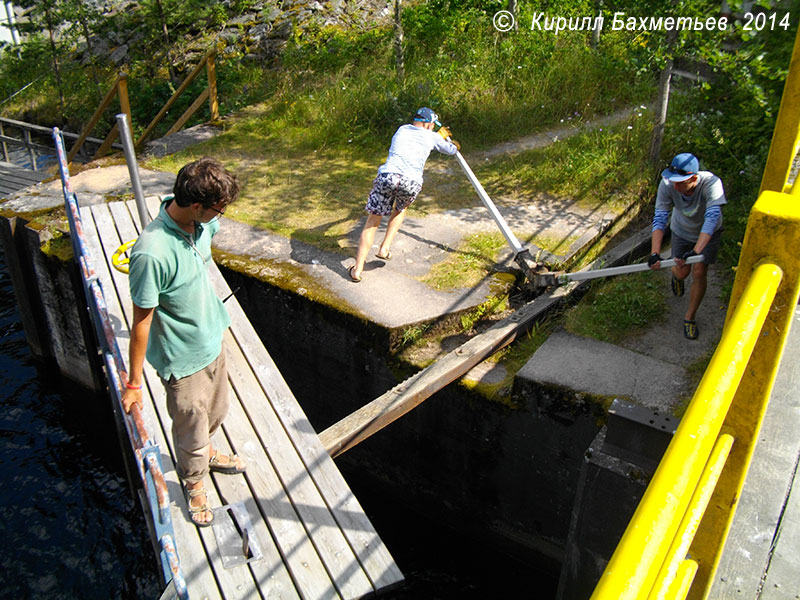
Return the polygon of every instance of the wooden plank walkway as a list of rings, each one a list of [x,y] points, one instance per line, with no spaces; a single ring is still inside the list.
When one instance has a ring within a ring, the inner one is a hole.
[[[796,309],[792,325],[742,493],[709,595],[712,599],[777,600],[800,600],[800,482],[800,382],[800,310]]]
[[[191,598],[302,598],[306,599],[359,598],[371,596],[398,586],[404,578],[321,442],[233,295],[225,303],[233,322],[225,337],[231,400],[228,416],[213,442],[222,452],[235,451],[248,460],[246,475],[210,475],[206,483],[212,507],[241,502],[246,507],[265,558],[232,568],[224,568],[212,528],[197,528],[188,519],[185,500],[174,467],[174,453],[164,390],[155,371],[146,363],[143,415],[147,429],[161,449],[161,459],[169,491],[176,544]],[[92,261],[104,289],[108,310],[123,357],[127,359],[132,308],[126,275],[111,267],[110,257],[121,244],[138,236],[139,218],[133,201],[84,207],[80,211]],[[227,298],[231,292],[215,265],[210,266],[212,281],[220,298]],[[148,206],[151,216],[157,215],[160,198],[149,198]]]
[[[6,197],[17,191],[36,184],[51,176],[49,172],[29,170],[11,163],[0,161],[0,198]]]

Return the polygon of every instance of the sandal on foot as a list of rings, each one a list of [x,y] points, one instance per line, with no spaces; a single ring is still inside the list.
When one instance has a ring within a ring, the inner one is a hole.
[[[199,527],[206,527],[212,525],[214,519],[214,515],[209,506],[207,492],[204,486],[202,485],[198,488],[191,489],[186,485],[184,483],[184,488],[187,498],[187,502],[190,518],[195,525]],[[206,500],[201,505],[197,506],[192,506],[192,499],[199,496],[205,496]],[[208,511],[211,515],[211,519],[207,521],[199,521],[197,516]]]
[[[236,474],[245,472],[247,466],[237,467],[237,462],[239,458],[236,454],[229,454],[227,462],[220,462],[220,454],[215,450],[209,461],[209,470],[211,471],[228,474]]]
[[[375,256],[379,259],[386,261],[390,260],[392,256],[392,255],[390,251],[385,254],[386,255],[380,255],[382,254],[378,253],[377,252]]]
[[[354,274],[354,270],[355,266],[353,266],[349,268],[348,272],[350,277],[353,282],[357,283],[361,281],[361,277]]]
[[[687,339],[692,340],[698,339],[699,331],[696,322],[693,320],[688,320],[684,319],[683,329],[684,335]]]
[[[672,293],[677,297],[683,296],[684,292],[684,281],[677,278],[673,275],[671,279],[671,285]]]

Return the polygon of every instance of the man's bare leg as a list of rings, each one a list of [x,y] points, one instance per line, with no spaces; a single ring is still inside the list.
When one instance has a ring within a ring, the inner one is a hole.
[[[708,266],[703,263],[694,263],[692,270],[692,283],[690,289],[689,303],[685,318],[687,320],[693,321],[706,291],[707,285],[707,276]]]
[[[354,277],[360,278],[369,252],[374,240],[375,234],[382,218],[381,215],[376,215],[370,214],[367,218],[361,233],[356,258],[356,262],[351,272]]]
[[[393,209],[387,227],[384,239],[379,248],[378,253],[379,255],[384,257],[389,255],[390,247],[394,238],[398,232],[404,219],[405,209],[398,211],[397,209]]]

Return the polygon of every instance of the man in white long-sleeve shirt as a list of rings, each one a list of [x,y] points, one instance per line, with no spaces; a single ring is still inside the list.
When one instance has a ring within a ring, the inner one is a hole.
[[[405,209],[413,203],[422,188],[424,166],[433,148],[444,154],[454,155],[459,147],[457,142],[448,141],[449,132],[445,127],[438,133],[434,132],[434,128],[441,125],[435,112],[424,106],[417,111],[411,123],[399,127],[393,136],[387,160],[379,168],[366,204],[367,218],[361,234],[355,263],[349,270],[350,279],[355,282],[361,281],[362,272],[377,229],[383,216],[390,216],[385,235],[376,255],[381,260],[391,259],[390,246],[404,219]]]
[[[683,325],[684,336],[688,339],[697,339],[699,332],[695,317],[706,290],[708,266],[715,262],[720,243],[723,224],[721,207],[726,203],[723,186],[720,178],[708,171],[700,171],[698,159],[693,154],[683,153],[676,156],[669,167],[662,172],[662,180],[658,188],[652,229],[650,267],[656,269],[660,268],[660,255],[664,232],[671,209],[670,227],[672,238],[672,255],[676,262],[672,269],[671,287],[674,295],[682,296],[684,292],[684,281],[691,271],[692,279],[689,302]],[[684,264],[686,259],[696,255],[703,255],[703,261],[691,265]]]

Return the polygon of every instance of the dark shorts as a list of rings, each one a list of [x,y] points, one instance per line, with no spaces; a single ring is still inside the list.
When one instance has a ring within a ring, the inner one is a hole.
[[[703,263],[710,265],[715,263],[721,240],[722,228],[714,233],[702,252],[703,256]],[[673,233],[671,239],[672,257],[681,256],[686,252],[692,250],[697,241],[690,241]]]
[[[402,175],[395,173],[380,173],[375,179],[366,204],[366,211],[374,215],[389,216],[394,208],[399,212],[411,205],[422,188],[421,184]]]

